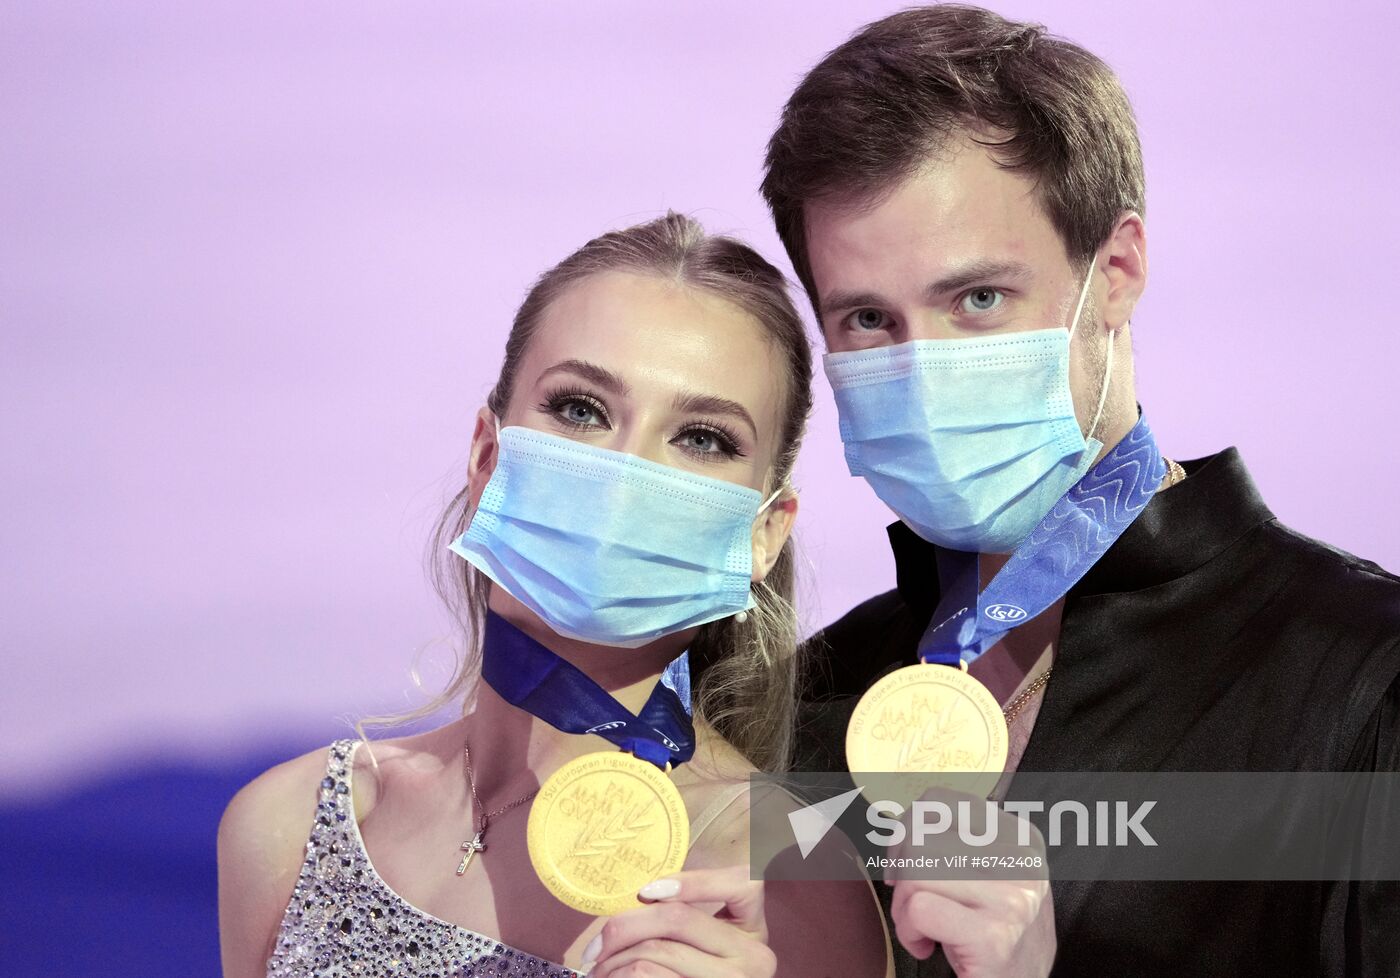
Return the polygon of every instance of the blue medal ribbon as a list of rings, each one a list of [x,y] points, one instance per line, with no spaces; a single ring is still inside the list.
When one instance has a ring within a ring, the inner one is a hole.
[[[1061,598],[1094,564],[1146,506],[1162,483],[1167,468],[1144,417],[1140,415],[1136,425],[1114,448],[1061,497],[1020,545],[985,589],[978,593],[978,554],[939,549],[938,569],[943,595],[918,648],[921,662],[954,665],[972,662],[1016,626],[1035,617]]]
[[[502,698],[562,731],[573,734],[595,733],[628,752],[661,767],[683,763],[692,757],[695,747],[690,701],[688,654],[684,653],[669,664],[637,717],[632,714],[589,676],[497,614],[487,610],[483,646],[483,678]]]

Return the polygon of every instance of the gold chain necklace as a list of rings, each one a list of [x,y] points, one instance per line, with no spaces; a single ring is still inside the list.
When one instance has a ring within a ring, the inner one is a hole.
[[[1053,667],[1047,667],[1046,671],[1030,683],[1013,701],[1003,708],[1003,715],[1008,725],[1025,707],[1034,696],[1049,680]],[[1186,478],[1185,469],[1177,462],[1162,456],[1168,470],[1168,488],[1177,484]]]
[[[459,876],[464,874],[473,856],[485,848],[484,835],[490,819],[502,814],[532,798],[540,790],[538,788],[495,811],[485,813],[475,787],[471,767],[469,749],[464,741],[464,762],[467,779],[479,821],[477,832],[472,839],[463,843],[460,848],[464,853],[455,873]]]
[[[1179,463],[1164,456],[1163,458],[1168,468],[1168,485],[1164,488],[1170,488],[1186,478],[1186,474],[1184,469]]]
[[[1014,700],[1003,708],[1003,715],[1008,725],[1021,713],[1030,701],[1045,685],[1050,677],[1053,667],[1048,667],[1045,671],[1028,685]],[[1185,469],[1177,462],[1162,456],[1168,470],[1168,482],[1166,488],[1176,485],[1186,478]]]
[[[1003,715],[1008,725],[1018,715],[1041,688],[1047,683],[1052,671],[1052,666],[1030,683],[1013,701],[1003,708]]]

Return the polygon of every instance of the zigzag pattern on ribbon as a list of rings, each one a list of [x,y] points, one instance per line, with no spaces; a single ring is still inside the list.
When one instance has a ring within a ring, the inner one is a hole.
[[[1165,465],[1148,425],[1141,419],[1122,441],[1057,502],[1016,552],[1035,564],[1043,562],[1052,574],[1080,578],[1148,504],[1165,475]]]
[[[984,591],[976,595],[975,555],[947,552],[940,562],[940,579],[947,567],[958,583],[945,593],[938,609],[976,606],[976,614],[960,621],[957,628],[931,627],[920,642],[920,658],[924,661],[955,663],[960,659],[969,663],[1016,625],[1039,615],[1079,580],[1145,508],[1161,484],[1167,468],[1144,417],[1140,416],[1134,428],[1101,460],[1061,497],[1020,545]],[[986,614],[988,609],[1001,610],[1009,607],[1017,613],[1013,619]],[[954,573],[958,559],[974,562],[970,573]]]

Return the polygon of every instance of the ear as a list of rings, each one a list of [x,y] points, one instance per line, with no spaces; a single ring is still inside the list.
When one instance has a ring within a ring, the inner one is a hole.
[[[1128,211],[1123,214],[1100,252],[1100,269],[1107,278],[1108,288],[1100,310],[1107,330],[1114,333],[1130,320],[1136,304],[1146,286],[1148,269],[1144,220],[1136,212]]]
[[[474,512],[487,482],[494,470],[498,455],[498,444],[495,427],[496,419],[494,412],[487,406],[483,406],[478,412],[474,428],[468,466],[468,483],[470,510]]]
[[[753,567],[751,580],[756,583],[762,581],[771,570],[792,531],[798,508],[798,500],[795,492],[789,490],[774,500],[756,522],[753,537],[752,561]]]

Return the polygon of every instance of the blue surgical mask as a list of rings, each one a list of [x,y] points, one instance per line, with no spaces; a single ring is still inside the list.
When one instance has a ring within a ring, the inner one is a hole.
[[[759,514],[782,490],[763,500],[758,490],[528,428],[511,426],[498,430],[498,458],[468,530],[449,546],[563,636],[602,645],[635,648],[660,637],[752,609],[752,531]]]
[[[865,478],[880,498],[921,538],[949,549],[987,553],[1010,552],[1024,539],[1061,496],[1085,474],[1104,445],[1093,437],[1105,403],[1112,366],[1112,332],[1099,402],[1087,439],[1074,413],[1069,377],[1070,341],[1086,299],[1093,272],[1092,264],[1068,328],[1053,328],[968,339],[915,340],[891,346],[825,355],[824,368],[835,394],[845,455],[851,474]]]

